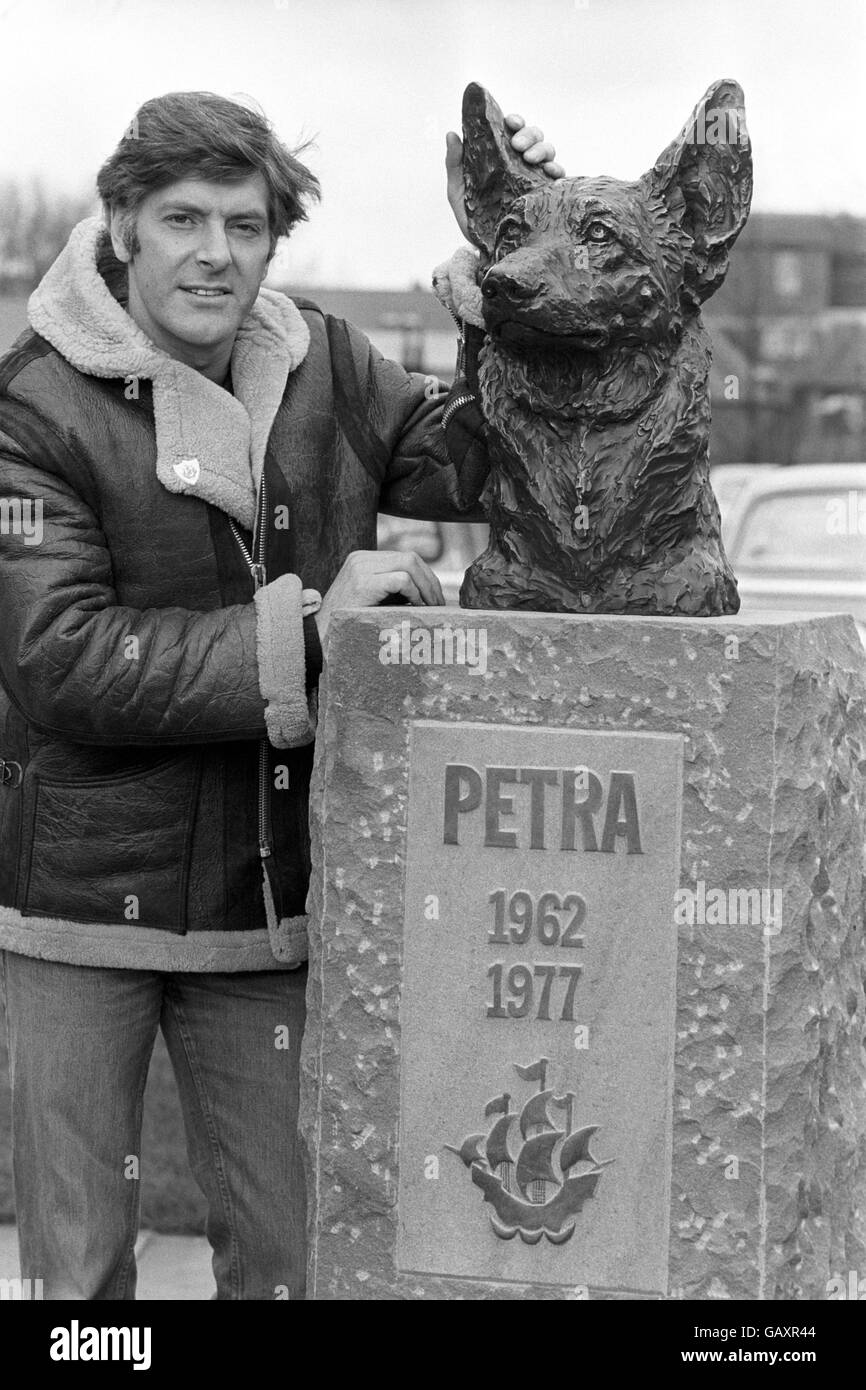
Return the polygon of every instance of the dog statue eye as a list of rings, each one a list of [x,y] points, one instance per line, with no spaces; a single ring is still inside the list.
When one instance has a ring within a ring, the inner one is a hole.
[[[608,228],[601,222],[596,221],[589,224],[587,231],[587,236],[591,241],[599,243],[611,240],[612,235]]]
[[[521,243],[524,230],[523,225],[515,219],[505,218],[497,230],[496,245],[496,257],[500,258],[515,250]]]

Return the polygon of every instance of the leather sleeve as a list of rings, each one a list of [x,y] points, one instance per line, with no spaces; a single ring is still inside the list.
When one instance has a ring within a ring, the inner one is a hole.
[[[479,407],[461,370],[450,390],[434,377],[405,371],[398,363],[385,359],[360,331],[349,327],[360,380],[365,383],[370,424],[384,444],[384,472],[380,502],[381,511],[422,519],[482,521],[486,519],[478,501],[487,478],[488,464],[485,424]]]
[[[30,538],[5,519],[0,534],[0,680],[9,698],[31,725],[46,734],[81,743],[113,745],[181,744],[264,737],[267,698],[260,687],[257,647],[260,638],[254,602],[205,612],[176,607],[142,610],[120,605],[114,588],[111,557],[97,517],[68,481],[47,465],[42,467],[13,440],[0,431],[0,498],[41,502],[41,525]],[[304,691],[304,654],[302,641],[294,674],[300,693]],[[298,724],[298,742],[310,736]],[[300,720],[308,728],[305,706]]]

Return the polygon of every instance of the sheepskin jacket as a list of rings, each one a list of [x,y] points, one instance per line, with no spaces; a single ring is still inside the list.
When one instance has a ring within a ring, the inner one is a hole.
[[[306,897],[310,868],[307,803],[315,730],[315,691],[322,658],[309,590],[325,594],[350,551],[375,548],[377,511],[434,519],[474,518],[487,467],[481,416],[459,379],[451,392],[382,358],[360,331],[309,303],[263,289],[239,333],[232,356],[230,392],[157,349],[127,314],[102,224],[90,218],[79,226],[29,302],[30,326],[0,364],[0,949],[77,964],[164,970],[235,971],[297,967],[306,957]]]

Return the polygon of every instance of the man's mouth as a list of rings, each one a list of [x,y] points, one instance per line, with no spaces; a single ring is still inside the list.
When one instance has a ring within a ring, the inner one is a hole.
[[[230,295],[231,291],[224,287],[183,286],[179,287],[185,292],[199,298],[211,299],[224,297]]]

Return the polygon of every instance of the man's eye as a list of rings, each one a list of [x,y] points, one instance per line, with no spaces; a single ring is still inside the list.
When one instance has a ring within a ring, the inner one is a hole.
[[[175,223],[189,223],[193,220],[190,215],[177,213],[178,214],[168,214],[165,220]]]
[[[597,243],[601,243],[609,241],[613,239],[612,233],[603,223],[595,221],[589,224],[587,228],[586,235],[589,240]]]
[[[260,233],[261,229],[257,224],[243,223],[241,224],[236,224],[236,229],[256,235]]]

